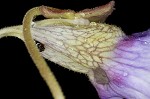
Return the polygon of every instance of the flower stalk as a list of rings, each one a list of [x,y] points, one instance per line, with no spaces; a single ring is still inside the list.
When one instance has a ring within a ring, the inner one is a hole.
[[[38,48],[37,48],[31,35],[31,23],[34,17],[40,15],[41,15],[40,8],[41,7],[36,7],[34,8],[33,8],[27,12],[24,18],[23,23],[23,34],[25,43],[28,50],[30,54],[30,56],[31,56],[39,71],[41,75],[47,84],[54,98],[55,99],[63,99],[65,98],[61,89],[61,88],[58,83],[54,75],[43,58],[39,52]]]

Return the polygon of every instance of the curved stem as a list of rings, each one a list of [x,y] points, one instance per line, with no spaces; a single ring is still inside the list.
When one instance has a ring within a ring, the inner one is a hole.
[[[39,71],[41,75],[47,84],[49,88],[50,89],[52,94],[54,98],[55,99],[63,99],[65,98],[59,85],[56,79],[55,78],[55,77],[50,69],[43,58],[39,52],[38,48],[36,47],[33,39],[32,39],[30,27],[31,27],[31,23],[34,17],[38,15],[41,15],[40,8],[38,7],[34,7],[36,8],[33,8],[27,12],[24,18],[23,23],[23,34],[25,43],[28,50],[31,56]]]

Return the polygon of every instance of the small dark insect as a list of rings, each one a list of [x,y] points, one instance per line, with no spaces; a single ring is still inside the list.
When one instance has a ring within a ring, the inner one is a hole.
[[[45,50],[44,44],[43,44],[40,42],[35,40],[36,45],[41,53],[43,51]]]

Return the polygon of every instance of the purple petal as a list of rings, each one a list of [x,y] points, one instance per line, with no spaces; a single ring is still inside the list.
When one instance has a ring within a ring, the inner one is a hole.
[[[104,79],[109,79],[107,80],[102,80],[104,81],[108,81],[104,83],[98,82],[98,76],[94,76],[94,78],[90,78],[98,93],[101,99],[120,99],[124,98],[129,99],[150,99],[150,53],[150,30],[146,30],[148,31],[132,34],[134,35],[125,38],[118,43],[115,48],[113,52],[113,57],[104,60],[108,60],[108,61],[101,64],[101,68],[105,71],[99,70],[100,73],[95,72],[95,70],[93,70],[93,74],[95,75],[99,74],[99,77],[102,81],[101,76],[102,74],[108,77]]]

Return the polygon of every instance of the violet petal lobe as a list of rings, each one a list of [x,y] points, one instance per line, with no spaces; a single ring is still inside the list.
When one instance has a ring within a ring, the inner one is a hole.
[[[149,30],[142,32],[133,34],[133,35],[126,37],[123,39],[116,45],[114,50],[113,51],[113,57],[112,55],[111,57],[104,59],[109,61],[103,61],[103,64],[100,64],[100,69],[97,68],[97,70],[92,70],[92,74],[90,73],[89,72],[89,77],[92,83],[95,87],[101,99],[150,99],[150,28]],[[93,76],[93,77],[90,75],[100,75],[99,77],[101,81],[97,80],[98,78],[98,76]],[[98,72],[98,69],[100,73],[96,73]]]

